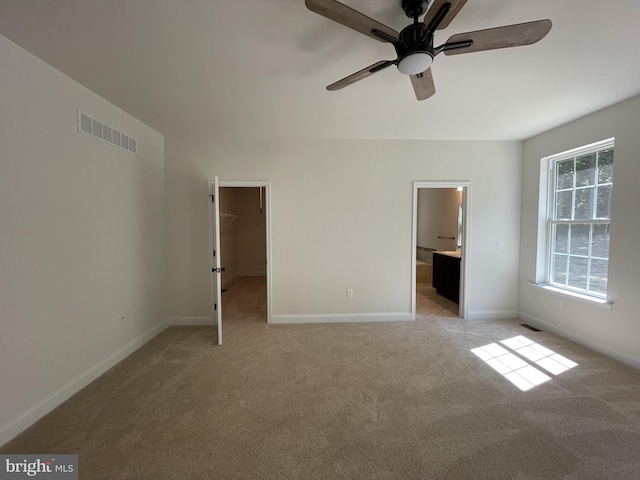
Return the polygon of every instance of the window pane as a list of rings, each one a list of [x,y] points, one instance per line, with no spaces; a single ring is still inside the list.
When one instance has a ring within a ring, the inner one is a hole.
[[[555,237],[553,253],[568,253],[568,241],[569,225],[554,225],[554,239]]]
[[[576,158],[576,187],[584,186],[595,185],[596,165],[596,153]]]
[[[556,196],[556,219],[563,220],[571,220],[572,202],[572,191],[567,191],[565,192],[558,192]]]
[[[557,162],[556,166],[557,170],[556,177],[557,175],[557,183],[556,190],[560,190],[569,188],[573,188],[574,164],[574,159]]]
[[[549,227],[551,231],[548,237],[547,253],[549,260],[547,281],[559,287],[606,297],[610,235],[613,160],[614,148],[607,146],[598,151],[590,146],[579,152],[560,154],[553,161],[553,189],[550,193]]]
[[[593,259],[591,265],[591,275],[590,286],[589,290],[601,294],[606,295],[607,291],[608,267],[608,260],[603,260]]]
[[[597,203],[597,207],[596,218],[602,219],[603,218],[611,218],[610,205],[611,198],[612,186],[608,185],[609,186],[598,186]]]
[[[584,258],[569,256],[569,271],[568,286],[579,289],[586,290],[587,286],[587,271],[589,259]]]
[[[613,149],[608,149],[598,153],[598,183],[608,183],[612,182],[613,158]]]
[[[575,190],[575,210],[574,219],[579,220],[589,220],[593,218],[592,192],[593,193],[595,188],[584,188],[586,189]]]
[[[571,225],[570,232],[571,232],[570,251],[571,255],[578,255],[587,256],[588,254],[589,239],[590,229],[590,225]]]
[[[609,255],[610,229],[610,225],[593,225],[592,248],[592,257],[597,257],[607,259]]]
[[[552,257],[551,275],[550,282],[557,283],[562,285],[566,285],[566,278],[567,256],[554,254]]]

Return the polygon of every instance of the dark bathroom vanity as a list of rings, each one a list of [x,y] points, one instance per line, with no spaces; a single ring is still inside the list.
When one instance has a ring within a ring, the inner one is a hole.
[[[433,253],[433,275],[432,286],[436,289],[437,293],[457,303],[459,302],[460,280],[460,271],[461,257],[459,251],[437,251]]]

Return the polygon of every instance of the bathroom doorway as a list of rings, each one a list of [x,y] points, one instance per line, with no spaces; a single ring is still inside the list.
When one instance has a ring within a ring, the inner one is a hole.
[[[467,306],[466,297],[468,290],[466,283],[468,277],[466,273],[469,224],[468,206],[469,202],[469,182],[414,182],[413,195],[412,262],[412,318],[421,315],[451,316],[467,318]]]

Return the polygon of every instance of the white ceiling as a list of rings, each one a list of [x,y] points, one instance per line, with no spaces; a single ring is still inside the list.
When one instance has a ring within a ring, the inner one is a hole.
[[[409,80],[392,67],[340,91],[327,93],[325,86],[379,60],[396,58],[392,46],[376,41],[307,10],[303,0],[0,0],[0,33],[167,136],[190,138],[219,136],[245,138],[345,138],[521,140],[640,93],[640,63],[637,51],[640,40],[640,2],[636,0],[470,0],[449,27],[436,35],[437,45],[455,33],[547,18],[554,22],[550,34],[538,44],[526,47],[437,58],[433,66],[437,95],[423,102],[416,101]],[[411,22],[400,9],[401,0],[343,0],[348,5],[398,30]]]

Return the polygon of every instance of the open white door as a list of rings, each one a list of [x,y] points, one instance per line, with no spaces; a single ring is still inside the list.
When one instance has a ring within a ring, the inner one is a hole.
[[[212,316],[217,325],[217,329],[218,345],[222,345],[222,326],[221,283],[221,274],[222,270],[220,262],[220,233],[219,210],[219,185],[218,178],[216,175],[213,182],[209,182],[209,194],[210,200],[209,204],[210,222],[211,282],[212,296]]]

